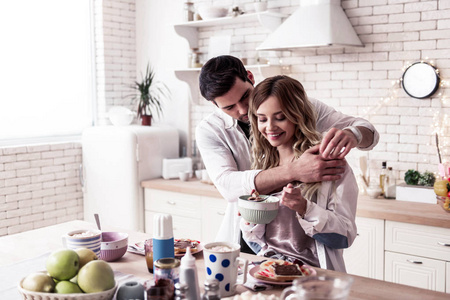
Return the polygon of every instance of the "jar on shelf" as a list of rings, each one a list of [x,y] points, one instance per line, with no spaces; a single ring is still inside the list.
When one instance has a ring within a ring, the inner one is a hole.
[[[191,61],[191,67],[194,68],[200,68],[204,65],[201,62],[201,57],[202,53],[197,50],[199,49],[194,48],[192,52]]]
[[[192,2],[185,2],[185,21],[187,22],[194,21],[194,12],[195,14],[194,3]]]

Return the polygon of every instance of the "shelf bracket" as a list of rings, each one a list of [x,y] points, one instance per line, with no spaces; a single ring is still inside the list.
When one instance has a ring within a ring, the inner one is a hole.
[[[198,32],[197,28],[180,25],[174,25],[175,30],[178,35],[185,38],[188,42],[191,49],[194,48],[198,48]]]

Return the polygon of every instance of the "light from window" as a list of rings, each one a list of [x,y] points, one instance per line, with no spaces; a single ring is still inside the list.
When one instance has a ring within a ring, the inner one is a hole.
[[[0,2],[0,140],[15,140],[29,138],[63,136],[80,134],[84,128],[92,124],[92,94],[93,84],[91,42],[91,0],[16,0]]]

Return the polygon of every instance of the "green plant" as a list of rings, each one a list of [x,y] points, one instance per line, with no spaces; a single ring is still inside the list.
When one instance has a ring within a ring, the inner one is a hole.
[[[411,169],[409,169],[405,174],[404,181],[405,179],[406,184],[411,185],[417,185],[419,180],[420,174],[418,171]]]
[[[170,99],[170,92],[165,84],[154,79],[155,74],[150,65],[147,65],[145,76],[141,75],[142,79],[140,82],[136,81],[132,87],[134,89],[138,91],[137,95],[133,95],[132,100],[138,99],[138,108],[137,110],[138,118],[144,115],[153,115],[153,112],[156,112],[159,117],[162,113],[162,109],[161,104],[162,100],[166,99]]]
[[[436,179],[434,174],[428,171],[427,171],[419,175],[418,185],[429,186],[433,186],[435,182]]]

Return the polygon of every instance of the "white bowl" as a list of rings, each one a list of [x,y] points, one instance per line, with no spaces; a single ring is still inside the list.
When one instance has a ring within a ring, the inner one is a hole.
[[[279,204],[279,199],[273,196],[269,196],[265,201],[258,202],[247,199],[252,195],[245,195],[238,198],[238,210],[243,218],[245,220],[251,223],[260,224],[268,224],[276,218],[278,212]],[[260,197],[266,197],[266,195],[260,195]]]
[[[88,293],[66,294],[49,293],[35,292],[26,290],[22,288],[22,283],[25,278],[24,278],[19,282],[18,287],[19,292],[22,296],[22,299],[31,300],[39,299],[42,300],[110,300],[114,297],[117,287],[117,281],[113,288],[109,290],[101,292],[93,293]]]
[[[114,106],[110,110],[109,109],[108,116],[112,124],[116,126],[125,126],[131,124],[135,116],[135,113],[128,109],[128,108],[120,106]]]
[[[219,6],[215,6],[205,5],[206,4],[198,6],[198,12],[202,19],[205,20],[224,17],[228,14],[228,8]]]

